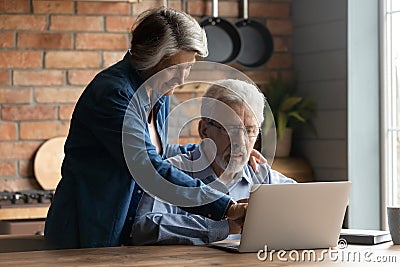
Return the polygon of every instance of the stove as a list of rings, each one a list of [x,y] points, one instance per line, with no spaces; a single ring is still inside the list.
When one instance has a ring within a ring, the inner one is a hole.
[[[12,192],[6,191],[0,192],[0,208],[17,208],[23,205],[28,205],[26,206],[33,205],[44,204],[47,206],[51,201],[54,195],[54,190],[23,190],[21,191]]]
[[[53,198],[55,191],[53,190],[22,190],[13,192],[5,191],[0,192],[0,234],[42,234],[44,229],[44,224],[48,209]]]

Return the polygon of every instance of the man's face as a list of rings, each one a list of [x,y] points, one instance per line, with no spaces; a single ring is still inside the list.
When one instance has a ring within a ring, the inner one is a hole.
[[[249,159],[250,154],[255,144],[259,130],[257,120],[252,111],[246,104],[234,104],[229,106],[228,113],[225,107],[224,110],[216,108],[214,112],[216,115],[213,120],[204,119],[200,121],[199,129],[201,138],[209,138],[216,144],[216,155],[212,165],[214,170],[218,176],[223,172],[234,173],[241,171]]]

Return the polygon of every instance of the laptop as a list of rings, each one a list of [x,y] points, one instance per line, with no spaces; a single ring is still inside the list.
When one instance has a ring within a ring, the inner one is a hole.
[[[350,193],[351,182],[314,182],[312,183],[280,184],[269,184],[253,185],[250,195],[249,203],[241,237],[239,242],[231,242],[227,240],[211,243],[211,246],[239,252],[257,252],[266,248],[268,251],[314,249],[336,247],[339,237]]]

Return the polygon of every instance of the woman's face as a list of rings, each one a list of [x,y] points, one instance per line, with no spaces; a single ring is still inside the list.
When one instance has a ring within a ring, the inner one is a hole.
[[[190,72],[191,67],[195,61],[195,57],[196,53],[191,51],[181,51],[176,54],[170,57],[163,60],[159,63],[153,68],[153,74],[163,71],[157,75],[155,80],[152,84],[153,90],[157,90],[160,94],[167,95],[172,95],[175,87],[176,87],[184,83],[185,78],[187,78]]]

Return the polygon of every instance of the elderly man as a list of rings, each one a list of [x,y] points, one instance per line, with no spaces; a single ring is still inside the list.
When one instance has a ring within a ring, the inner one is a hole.
[[[271,169],[267,164],[258,166],[258,170],[256,174],[248,163],[248,159],[260,132],[260,127],[263,121],[263,114],[265,99],[262,93],[254,85],[238,80],[220,80],[210,87],[202,98],[201,114],[202,118],[198,126],[198,131],[202,141],[197,149],[187,154],[174,157],[169,159],[171,163],[193,177],[198,178],[209,185],[229,195],[235,200],[245,202],[248,197],[253,184],[293,183],[295,181]],[[242,222],[225,219],[218,221],[214,221],[202,216],[188,213],[177,207],[145,194],[140,202],[132,230],[132,245],[161,244],[187,244],[200,245],[226,239],[228,235],[240,233]]]

